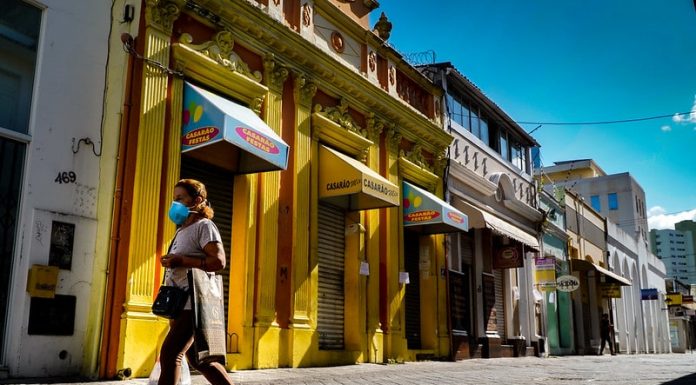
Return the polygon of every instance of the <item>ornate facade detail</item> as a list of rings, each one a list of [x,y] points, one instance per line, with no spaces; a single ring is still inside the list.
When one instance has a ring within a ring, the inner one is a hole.
[[[302,23],[305,27],[309,27],[311,23],[311,7],[309,3],[307,3],[302,6]]]
[[[277,91],[282,91],[283,86],[289,75],[289,70],[285,67],[276,63],[275,58],[273,54],[268,54],[264,59],[264,66],[266,81],[267,85]]]
[[[445,150],[442,150],[437,153],[433,162],[433,167],[435,174],[439,176],[443,176],[445,168],[448,165],[449,159],[446,154]]]
[[[366,138],[366,131],[360,127],[350,114],[348,110],[349,106],[344,98],[341,98],[339,103],[340,104],[334,107],[326,107],[323,112],[328,118],[338,124],[342,127],[350,131],[358,134]],[[322,105],[315,105],[315,112],[322,112]]]
[[[370,52],[368,55],[368,65],[371,72],[375,72],[376,71],[377,59],[376,54],[374,51],[370,51]]]
[[[424,157],[422,152],[423,144],[418,142],[413,145],[412,150],[407,153],[402,150],[400,153],[401,156],[404,157],[416,165],[424,169],[432,171],[432,167],[428,163]]]
[[[366,130],[367,134],[367,138],[376,143],[377,143],[381,134],[384,129],[384,123],[379,119],[374,117],[374,113],[370,113],[367,120],[367,126]]]
[[[395,154],[399,152],[400,145],[403,137],[401,133],[397,131],[393,125],[390,127],[388,127],[386,133],[388,150]]]
[[[179,7],[173,2],[154,0],[148,0],[146,10],[146,21],[148,25],[154,26],[169,34],[172,32],[174,22],[178,17],[180,13]]]
[[[375,25],[373,30],[378,36],[384,40],[389,39],[392,28],[392,24],[387,18],[383,11],[379,19]]]
[[[333,48],[339,54],[344,52],[345,50],[345,44],[343,36],[339,32],[335,31],[333,32],[332,32],[330,40]]]
[[[251,109],[258,115],[260,114],[264,99],[263,97],[258,97],[253,99],[249,107]]]
[[[317,91],[318,87],[314,82],[308,80],[302,73],[296,72],[294,75],[294,86],[295,100],[300,104],[306,106],[310,106],[313,98]]]
[[[259,70],[252,72],[247,64],[240,58],[238,54],[233,51],[234,44],[234,40],[231,32],[227,30],[222,30],[215,35],[211,41],[198,45],[192,44],[193,40],[192,35],[185,33],[180,36],[180,43],[188,46],[192,49],[214,60],[226,68],[244,75],[258,82],[262,81],[262,75]]]
[[[396,82],[396,69],[394,66],[390,66],[389,69],[389,81],[390,85],[394,86]]]

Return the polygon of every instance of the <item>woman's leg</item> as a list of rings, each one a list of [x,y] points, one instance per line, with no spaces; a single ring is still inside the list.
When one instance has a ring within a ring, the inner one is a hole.
[[[181,361],[184,355],[191,345],[193,341],[193,327],[191,310],[185,310],[174,320],[170,321],[170,329],[162,345],[159,359],[161,367],[161,373],[159,378],[158,385],[176,385],[179,381],[181,369]]]
[[[234,385],[226,370],[222,364],[215,362],[209,362],[196,364],[195,355],[195,349],[191,346],[186,354],[190,365],[199,372],[213,385]]]

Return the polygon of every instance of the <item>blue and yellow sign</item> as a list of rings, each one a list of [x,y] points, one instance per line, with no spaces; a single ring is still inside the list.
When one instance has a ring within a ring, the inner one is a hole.
[[[240,158],[235,166],[236,170],[242,173],[287,169],[288,147],[283,141],[264,121],[248,108],[189,83],[185,83],[184,94],[184,106],[182,120],[182,152],[192,151],[208,146],[207,151],[214,151],[212,145],[216,143],[226,142],[235,146],[242,151]],[[223,151],[227,150],[215,147],[216,150]]]
[[[408,227],[416,229],[421,232],[430,234],[463,231],[468,231],[468,217],[463,213],[434,195],[407,182],[402,182],[402,188],[403,198],[402,202],[403,206],[403,221],[404,227]]]

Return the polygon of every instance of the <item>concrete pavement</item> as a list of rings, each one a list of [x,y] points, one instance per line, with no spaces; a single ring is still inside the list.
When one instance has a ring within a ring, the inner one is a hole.
[[[317,368],[251,370],[239,371],[229,374],[237,385],[266,385],[277,384],[300,385],[339,385],[370,384],[383,385],[402,384],[409,385],[446,384],[458,385],[465,384],[516,384],[524,385],[531,384],[560,385],[583,384],[639,385],[696,385],[696,354],[684,354],[593,356],[570,356],[543,358],[531,357],[515,358],[475,359],[458,362],[416,362],[386,365],[370,364]],[[113,381],[99,382],[100,385],[147,385],[147,379],[133,379],[125,381]],[[193,385],[208,384],[202,376],[192,376]],[[33,383],[48,382],[44,379]]]

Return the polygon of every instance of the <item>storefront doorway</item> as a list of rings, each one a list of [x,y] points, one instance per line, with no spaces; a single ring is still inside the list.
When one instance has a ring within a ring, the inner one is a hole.
[[[323,202],[318,204],[318,306],[317,329],[319,336],[319,349],[326,350],[344,350],[344,337],[345,291],[344,286],[345,256],[345,210]]]
[[[420,286],[419,263],[420,256],[419,253],[419,234],[412,232],[404,231],[404,257],[405,269],[408,273],[409,277],[409,284],[406,285],[405,294],[405,331],[408,349],[421,349],[422,345],[421,340],[421,299]]]

